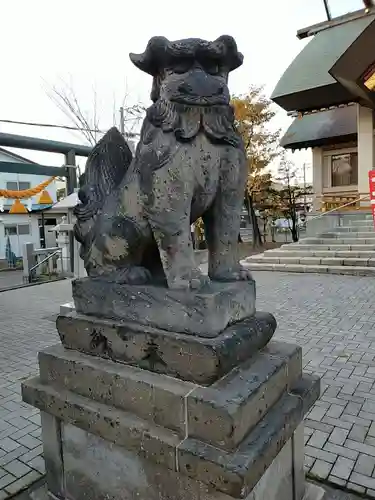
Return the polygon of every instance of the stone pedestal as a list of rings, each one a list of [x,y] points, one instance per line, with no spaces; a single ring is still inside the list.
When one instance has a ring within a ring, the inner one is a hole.
[[[227,329],[214,339],[154,330],[141,331],[127,325],[100,320],[70,312],[58,317],[57,326],[63,343],[41,352],[39,356],[40,376],[23,383],[23,399],[41,410],[48,489],[57,499],[85,500],[228,500],[235,498],[254,500],[317,500],[321,492],[317,490],[306,491],[303,467],[303,416],[319,396],[319,379],[301,374],[301,348],[284,343],[269,341],[276,327],[273,317],[265,313],[259,313]]]
[[[214,282],[198,291],[169,289],[164,286],[146,285],[135,285],[121,284],[100,279],[84,278],[73,281],[73,298],[77,312],[96,317],[100,310],[100,316],[112,320],[134,324],[144,327],[158,328],[164,331],[184,333],[196,336],[209,338],[216,337],[230,324],[239,322],[254,315],[256,297],[254,280],[225,283]]]

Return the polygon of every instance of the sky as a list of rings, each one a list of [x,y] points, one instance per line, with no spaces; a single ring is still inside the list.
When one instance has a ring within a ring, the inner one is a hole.
[[[161,2],[153,0],[66,0],[62,2],[47,0],[19,0],[10,2],[3,1],[1,7],[2,20],[0,33],[1,53],[0,119],[52,123],[62,125],[71,125],[69,120],[47,96],[52,87],[63,88],[66,81],[73,87],[83,109],[89,112],[93,107],[93,94],[96,90],[101,129],[107,129],[113,124],[113,109],[120,107],[125,95],[127,104],[141,103],[147,106],[150,102],[149,97],[151,78],[134,67],[128,57],[129,52],[143,52],[149,39],[155,35],[163,35],[170,39],[197,37],[212,40],[223,34],[230,34],[236,39],[239,49],[245,57],[243,66],[231,74],[229,84],[231,92],[237,94],[245,93],[251,84],[264,85],[265,94],[270,95],[282,74],[307,42],[296,39],[296,30],[326,20],[323,0],[192,0],[183,2],[168,0]],[[85,142],[79,133],[60,130],[12,125],[0,123],[0,132],[41,137],[76,143]],[[329,0],[333,16],[363,8],[362,0]],[[46,165],[61,165],[64,159],[61,155],[16,150],[18,153]],[[292,120],[276,105],[277,115],[271,127],[286,130]],[[311,153],[306,151],[292,155],[297,166],[311,162]]]

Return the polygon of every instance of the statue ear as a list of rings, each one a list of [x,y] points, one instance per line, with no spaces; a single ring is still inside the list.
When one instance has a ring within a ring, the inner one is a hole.
[[[141,70],[155,77],[159,72],[160,68],[162,68],[165,61],[168,49],[170,43],[168,39],[164,37],[154,37],[150,39],[147,45],[145,52],[141,54],[130,53],[129,56],[134,65],[138,67]]]
[[[218,48],[222,55],[222,61],[224,65],[227,69],[228,73],[236,69],[242,65],[244,57],[242,53],[238,51],[236,42],[232,36],[226,35],[222,35],[217,39],[213,42]]]

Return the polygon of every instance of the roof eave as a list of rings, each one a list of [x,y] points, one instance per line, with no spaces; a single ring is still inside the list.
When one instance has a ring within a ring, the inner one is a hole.
[[[322,147],[327,146],[348,143],[357,140],[357,134],[349,134],[345,135],[333,137],[321,138],[308,141],[298,142],[299,143],[287,142],[283,143],[283,141],[279,144],[285,149],[293,150],[293,151],[318,147]]]
[[[364,9],[362,9],[342,15],[330,20],[315,24],[311,26],[301,29],[297,31],[297,39],[303,39],[307,38],[327,29],[359,19],[365,16],[370,15],[375,13],[375,7],[367,11]]]

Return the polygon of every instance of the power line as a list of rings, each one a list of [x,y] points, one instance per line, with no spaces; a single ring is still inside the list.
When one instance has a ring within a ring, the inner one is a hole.
[[[0,119],[0,123],[6,123],[11,124],[31,126],[63,129],[75,131],[82,131],[82,128],[79,127],[51,124],[32,122],[25,122],[21,121],[11,120]],[[125,136],[129,138],[134,138],[139,136],[139,133],[129,132],[125,132]],[[87,129],[88,131],[96,133],[100,133],[104,134],[106,132],[98,129]]]

